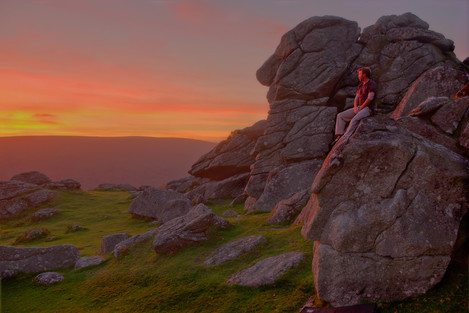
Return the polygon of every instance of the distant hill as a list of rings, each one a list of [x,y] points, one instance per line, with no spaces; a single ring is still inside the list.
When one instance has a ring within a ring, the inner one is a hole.
[[[185,177],[192,164],[196,162],[201,155],[211,150],[217,144],[209,142],[197,140],[177,138],[129,137],[77,137],[55,136],[23,136],[19,137],[0,137],[0,180],[8,180],[14,175],[26,171],[37,170],[47,175],[53,180],[59,180],[69,178],[79,181],[85,190],[94,188],[101,183],[127,183],[138,187],[142,185],[160,186],[171,180]]]

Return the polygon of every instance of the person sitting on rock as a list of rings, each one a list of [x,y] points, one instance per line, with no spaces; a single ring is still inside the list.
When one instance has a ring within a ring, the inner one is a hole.
[[[344,111],[338,114],[336,120],[336,127],[335,132],[336,138],[333,143],[334,144],[344,135],[347,139],[354,132],[360,120],[374,114],[375,108],[376,83],[370,79],[371,75],[371,70],[369,67],[366,67],[358,69],[358,77],[360,81],[354,102],[354,107]],[[350,124],[345,132],[345,127],[347,122],[350,122]]]

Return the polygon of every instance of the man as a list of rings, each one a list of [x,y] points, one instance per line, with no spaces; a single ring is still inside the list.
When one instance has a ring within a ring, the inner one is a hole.
[[[333,144],[334,144],[344,135],[347,139],[354,132],[360,120],[374,114],[375,108],[376,83],[370,79],[371,75],[371,69],[367,67],[358,69],[358,77],[360,81],[354,102],[354,107],[344,111],[338,114],[336,120],[336,127],[335,132],[336,138]],[[350,122],[350,124],[345,132],[345,127],[347,122]]]

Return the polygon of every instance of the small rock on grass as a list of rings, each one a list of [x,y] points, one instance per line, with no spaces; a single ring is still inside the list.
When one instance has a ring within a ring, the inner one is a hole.
[[[47,272],[39,274],[34,278],[35,282],[41,285],[48,285],[57,283],[63,281],[65,277],[61,274],[56,272]]]
[[[83,257],[79,258],[75,265],[75,270],[91,266],[97,265],[105,261],[105,258],[101,256],[94,256],[90,257]]]

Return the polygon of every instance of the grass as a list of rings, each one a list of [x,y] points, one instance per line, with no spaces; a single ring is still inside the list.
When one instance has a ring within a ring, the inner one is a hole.
[[[149,241],[141,243],[130,249],[129,254],[117,259],[108,256],[107,261],[97,266],[76,271],[71,269],[58,270],[67,277],[62,283],[45,287],[35,285],[32,281],[35,275],[23,275],[14,280],[2,282],[1,312],[200,312],[297,312],[314,292],[314,283],[311,267],[313,242],[304,239],[300,234],[300,226],[272,226],[264,225],[270,213],[259,213],[227,218],[234,227],[216,233],[211,239],[196,246],[181,250],[172,257],[156,254]],[[41,239],[24,246],[47,246],[65,243],[76,244],[86,256],[94,255],[99,250],[102,236],[119,232],[127,232],[133,235],[149,230],[148,221],[131,218],[126,212],[130,203],[127,192],[117,191],[113,192],[60,192],[52,207],[62,210],[59,214],[49,220],[29,225],[25,217],[19,221],[2,223],[0,244],[11,244],[15,237],[29,228],[47,227],[58,238],[52,241]],[[441,283],[425,295],[405,301],[379,304],[380,312],[467,312],[468,275],[467,269],[453,268]],[[305,252],[305,259],[298,267],[287,272],[272,285],[259,288],[251,288],[239,286],[229,286],[225,282],[231,275],[267,257],[297,250]],[[260,234],[267,238],[267,242],[258,246],[255,250],[227,263],[212,267],[204,266],[203,262],[211,252],[223,244],[240,237]],[[244,211],[242,204],[229,209],[229,199],[209,205],[220,217],[226,210]],[[77,224],[87,228],[82,231],[66,233],[67,225]]]

